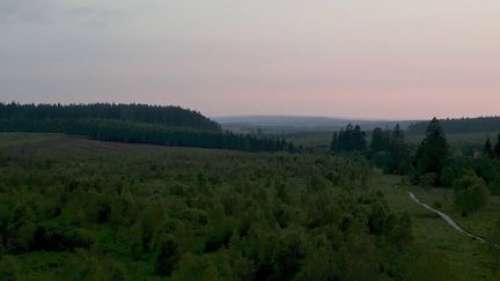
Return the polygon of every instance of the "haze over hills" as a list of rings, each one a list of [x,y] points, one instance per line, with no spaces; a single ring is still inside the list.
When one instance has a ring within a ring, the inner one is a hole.
[[[376,119],[360,119],[336,117],[314,116],[273,115],[249,115],[245,116],[227,116],[213,117],[212,119],[221,124],[223,128],[235,131],[251,131],[260,130],[264,132],[291,133],[302,131],[312,131],[317,132],[337,130],[349,124],[359,124],[364,130],[370,130],[377,127],[384,128],[391,128],[398,124],[404,129],[408,128],[411,125],[420,122],[416,120],[398,120]]]

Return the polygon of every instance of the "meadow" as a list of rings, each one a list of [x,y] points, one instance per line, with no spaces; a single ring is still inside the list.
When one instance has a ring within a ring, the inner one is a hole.
[[[398,176],[380,175],[376,184],[377,188],[384,193],[390,206],[396,209],[409,212],[413,220],[413,230],[416,244],[427,249],[427,255],[440,256],[440,262],[434,266],[446,267],[449,271],[447,275],[441,276],[442,280],[499,280],[497,252],[487,245],[459,233],[444,222],[441,218],[418,205],[409,198],[408,192],[413,192],[421,201],[442,211],[449,215],[466,230],[473,233],[487,238],[491,236],[500,212],[500,198],[492,196],[487,207],[475,214],[463,218],[453,203],[453,190],[440,188],[425,188],[409,184],[406,180]]]

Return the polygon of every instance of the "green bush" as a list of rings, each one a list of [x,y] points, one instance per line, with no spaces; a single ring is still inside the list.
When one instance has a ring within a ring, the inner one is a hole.
[[[468,172],[455,182],[453,186],[455,191],[455,206],[461,211],[464,216],[478,211],[487,205],[489,197],[489,191],[487,187],[485,182],[480,178],[472,171],[468,171]]]
[[[419,185],[425,189],[429,189],[438,184],[438,174],[434,173],[428,173],[421,175],[419,178]]]
[[[155,264],[155,271],[157,275],[164,276],[170,276],[175,269],[180,259],[180,255],[179,248],[173,237],[165,237],[160,244],[156,255]]]

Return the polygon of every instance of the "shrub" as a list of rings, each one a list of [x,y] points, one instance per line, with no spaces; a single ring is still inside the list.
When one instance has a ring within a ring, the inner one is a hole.
[[[180,254],[178,246],[173,237],[166,237],[160,244],[156,258],[155,263],[155,271],[158,275],[163,276],[169,276],[172,274],[180,259]]]
[[[427,173],[425,174],[420,176],[419,179],[419,183],[423,188],[428,189],[432,188],[434,186],[438,183],[438,174],[434,173]]]
[[[482,208],[487,205],[489,195],[489,191],[487,187],[485,182],[480,178],[472,171],[468,171],[463,177],[459,179],[454,183],[455,197],[455,205],[462,213],[465,217],[468,214],[473,213],[478,211]]]
[[[14,281],[19,280],[19,273],[18,266],[15,259],[13,257],[9,256],[4,256],[0,258],[0,280],[5,281]]]

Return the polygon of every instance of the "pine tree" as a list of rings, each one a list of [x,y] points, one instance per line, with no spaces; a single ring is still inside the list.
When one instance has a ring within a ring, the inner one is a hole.
[[[500,134],[499,134],[497,139],[497,143],[494,148],[494,154],[495,158],[500,159]]]
[[[381,128],[375,128],[372,133],[372,138],[371,142],[370,147],[371,152],[373,153],[385,150],[386,148],[386,140],[384,132]]]
[[[332,140],[331,147],[332,152],[349,152],[358,151],[362,152],[366,151],[367,146],[366,139],[366,134],[361,129],[359,125],[353,126],[350,123],[345,129],[341,129],[338,133],[334,133]]]
[[[399,123],[394,127],[392,134],[393,139],[396,141],[403,141],[404,143],[404,137],[405,139],[404,133],[401,129]]]
[[[330,149],[332,153],[333,152],[336,152],[338,149],[338,137],[339,137],[337,132],[334,132],[333,135]]]
[[[161,242],[155,261],[155,271],[158,275],[163,276],[167,276],[171,275],[180,259],[180,255],[178,245],[172,237],[168,237],[163,241]]]
[[[449,156],[449,146],[444,132],[439,121],[434,117],[429,124],[426,132],[426,136],[418,148],[416,155],[416,168],[420,175],[431,173],[436,175],[438,180],[443,167]]]
[[[494,153],[492,144],[490,138],[488,137],[485,143],[483,150],[484,155],[488,157],[492,158],[494,157]]]

